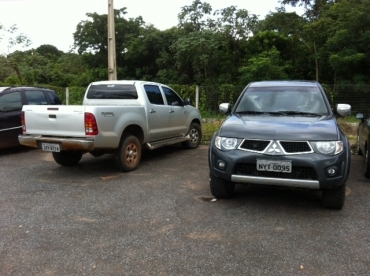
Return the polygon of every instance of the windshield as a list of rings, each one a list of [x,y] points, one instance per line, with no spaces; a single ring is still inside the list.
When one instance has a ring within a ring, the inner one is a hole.
[[[244,93],[235,110],[236,113],[253,114],[269,113],[283,115],[303,115],[307,114],[311,115],[315,114],[320,115],[328,115],[328,110],[323,97],[319,89],[315,87],[256,87],[254,88],[250,88]]]

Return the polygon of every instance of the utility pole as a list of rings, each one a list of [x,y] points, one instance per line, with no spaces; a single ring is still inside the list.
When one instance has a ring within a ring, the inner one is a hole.
[[[117,80],[116,58],[116,49],[115,36],[115,32],[114,13],[113,0],[108,0],[108,80]]]

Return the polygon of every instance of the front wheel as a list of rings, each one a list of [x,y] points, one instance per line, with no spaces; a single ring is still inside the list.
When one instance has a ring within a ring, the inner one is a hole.
[[[345,184],[338,187],[330,189],[324,189],[322,193],[322,203],[324,207],[331,209],[336,209],[340,210],[344,206],[345,198],[346,185]]]
[[[233,195],[235,187],[235,183],[224,180],[225,179],[218,178],[211,173],[210,174],[209,180],[210,182],[210,188],[212,195],[216,198],[231,198]]]
[[[136,169],[141,159],[141,145],[137,137],[133,135],[126,135],[122,137],[120,145],[115,154],[114,159],[115,157],[115,162],[118,168],[123,171],[126,172],[132,171]]]
[[[190,136],[190,140],[181,143],[183,147],[187,148],[188,149],[194,149],[198,147],[200,145],[202,137],[202,131],[200,125],[196,123],[192,123],[190,126],[188,134]]]
[[[57,164],[64,166],[74,166],[78,164],[82,157],[82,153],[81,153],[77,151],[62,151],[60,152],[52,152],[53,157]]]

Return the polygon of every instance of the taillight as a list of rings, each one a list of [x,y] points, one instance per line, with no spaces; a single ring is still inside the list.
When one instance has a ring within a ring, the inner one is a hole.
[[[21,113],[21,118],[22,132],[25,133],[26,133],[25,117],[25,113],[23,110]]]
[[[97,135],[98,133],[98,128],[95,117],[93,114],[89,113],[85,113],[85,134],[88,135]]]

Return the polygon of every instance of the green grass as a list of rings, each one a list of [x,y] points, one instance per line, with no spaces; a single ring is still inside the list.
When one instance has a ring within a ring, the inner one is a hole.
[[[351,123],[358,123],[360,120],[355,117],[357,116],[350,115],[352,116],[340,117],[338,118],[338,122]]]
[[[213,136],[213,135],[220,127],[224,119],[207,119],[203,121],[202,126],[202,136],[203,134],[202,140],[202,144],[204,144],[208,145]]]

